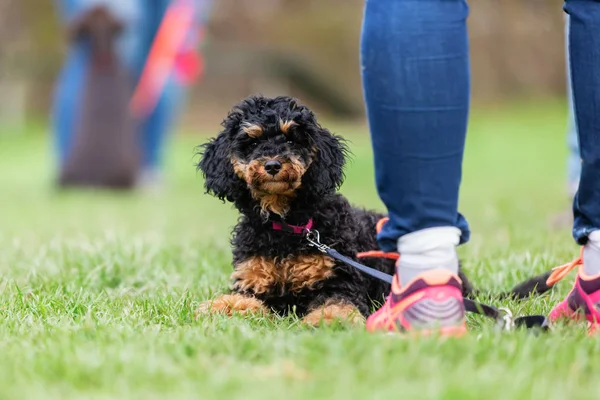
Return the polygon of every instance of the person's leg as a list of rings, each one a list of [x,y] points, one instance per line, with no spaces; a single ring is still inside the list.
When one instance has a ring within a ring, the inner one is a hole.
[[[52,127],[54,139],[54,144],[57,155],[57,161],[60,167],[65,162],[73,141],[75,125],[81,101],[86,73],[90,59],[90,51],[88,43],[82,39],[69,44],[67,56],[63,67],[57,79],[53,95],[52,116]],[[58,4],[63,24],[66,25],[89,5],[87,1],[61,0]]]
[[[171,128],[181,103],[182,89],[172,74],[154,109],[142,123],[141,128],[142,163],[143,171],[141,179],[143,185],[156,183],[161,166],[164,146],[166,141],[166,136]],[[151,0],[151,7],[146,7],[144,17],[144,53],[137,71],[140,76],[154,40],[169,4],[169,0]]]
[[[172,73],[155,108],[142,125],[143,166],[145,171],[142,177],[142,184],[146,182],[151,183],[156,179],[162,163],[163,153],[168,133],[172,128],[185,101],[187,82],[182,82],[178,74]],[[149,53],[156,34],[172,0],[150,0],[152,5],[146,8],[144,28],[145,42],[145,52],[142,63],[138,66],[140,75]],[[197,51],[197,30],[200,25],[204,25],[206,20],[209,16],[214,0],[192,1],[195,14],[194,22],[180,51],[180,55],[185,55]]]
[[[566,0],[564,6],[570,17],[569,42],[571,77],[576,120],[582,163],[580,184],[573,203],[574,217],[573,237],[583,248],[583,259],[570,265],[581,265],[575,285],[568,297],[552,310],[550,317],[554,320],[562,316],[574,316],[577,309],[582,309],[591,325],[592,332],[598,328],[600,301],[600,2],[596,0]],[[559,274],[555,280],[561,279]]]
[[[591,233],[600,230],[600,2],[596,0],[582,0],[574,1],[568,0],[566,4],[566,9],[570,15],[570,33],[569,38],[572,84],[576,122],[580,146],[581,160],[581,171],[580,184],[574,202],[574,212],[575,222],[573,232],[573,236],[578,243],[584,245],[588,242],[588,238]],[[600,272],[600,264],[597,271]]]
[[[469,232],[466,220],[457,212],[462,163],[468,116],[470,83],[469,56],[466,20],[469,12],[466,0],[366,0],[361,46],[361,63],[365,99],[373,146],[378,194],[388,209],[389,219],[377,237],[383,251],[399,251],[400,255],[397,271],[398,285],[407,288],[431,272],[442,271],[442,275],[447,276],[440,290],[461,284],[454,277],[458,270],[457,245],[468,240]],[[440,315],[433,319],[443,324],[461,324],[464,319],[461,295],[451,289],[452,296],[440,295],[453,315]],[[375,328],[386,328],[385,317],[379,313],[370,321]],[[390,298],[380,311],[390,307]],[[448,316],[452,321],[443,321]]]
[[[120,61],[133,78],[137,79],[138,69],[145,55],[144,48],[143,25],[143,20],[145,4],[145,0],[94,0],[98,3],[105,5],[124,25],[124,29],[119,35],[116,40],[115,49]]]
[[[73,44],[69,50],[66,61],[57,81],[53,99],[52,118],[58,165],[63,165],[67,157],[73,142],[76,119],[79,114],[79,109],[83,92],[85,77],[89,60],[89,49],[85,43],[82,42]]]
[[[578,138],[577,128],[573,106],[570,69],[569,54],[569,43],[568,39],[569,35],[569,17],[566,13],[565,18],[565,46],[567,80],[566,84],[567,92],[568,117],[567,126],[567,143],[569,152],[567,164],[567,177],[569,194],[572,200],[577,192],[581,171],[581,161]]]
[[[167,134],[172,127],[182,102],[183,88],[171,77],[168,83],[156,106],[156,107],[142,126],[143,138],[142,136],[143,167],[147,173],[156,174],[161,168],[163,153]]]

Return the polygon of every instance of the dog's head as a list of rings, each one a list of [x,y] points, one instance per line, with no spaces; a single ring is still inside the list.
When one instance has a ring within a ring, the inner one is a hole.
[[[81,38],[88,38],[91,48],[93,65],[100,68],[114,65],[114,40],[124,31],[124,25],[106,6],[100,5],[91,8],[76,18],[69,24],[68,31],[68,35],[71,41],[77,40]]]
[[[286,97],[267,98],[260,96],[251,96],[235,106],[222,123],[223,129],[218,136],[204,145],[199,168],[204,174],[206,191],[223,200],[239,203],[252,202],[259,206],[263,216],[271,212],[285,217],[293,200],[301,197],[307,203],[333,192],[342,184],[344,176],[343,170],[346,152],[344,141],[319,125],[312,111],[292,98]],[[245,207],[253,204],[241,204]]]

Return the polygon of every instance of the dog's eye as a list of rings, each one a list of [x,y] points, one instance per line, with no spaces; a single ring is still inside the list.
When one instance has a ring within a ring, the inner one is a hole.
[[[258,145],[258,141],[253,141],[251,144],[252,147],[256,147]]]
[[[293,141],[289,140],[288,139],[287,144],[292,145],[293,143]]]

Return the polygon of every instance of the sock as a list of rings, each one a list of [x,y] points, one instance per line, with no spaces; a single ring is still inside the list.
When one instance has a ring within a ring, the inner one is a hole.
[[[452,227],[437,227],[422,230],[402,236],[398,241],[398,250],[400,257],[397,267],[397,271],[400,282],[403,287],[419,275],[428,270],[435,269],[445,269],[457,275],[459,265],[456,247],[460,240],[461,232],[458,228]]]
[[[583,255],[583,260],[584,262],[583,267],[584,271],[587,275],[594,276],[600,274],[600,230],[597,230],[590,233],[588,237],[588,243],[584,246]]]

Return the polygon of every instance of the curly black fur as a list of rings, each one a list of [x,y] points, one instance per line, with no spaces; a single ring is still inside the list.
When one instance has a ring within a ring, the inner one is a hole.
[[[206,192],[232,203],[242,213],[232,237],[234,269],[245,260],[258,256],[278,260],[305,254],[319,254],[300,236],[272,230],[271,221],[285,218],[286,224],[303,225],[312,217],[315,229],[320,232],[322,242],[351,257],[360,252],[378,249],[375,232],[377,222],[384,214],[353,207],[337,190],[344,180],[343,170],[348,151],[344,140],[320,126],[311,110],[294,99],[285,96],[273,98],[251,96],[235,106],[222,123],[223,129],[219,135],[202,146],[202,157],[198,166],[204,175]],[[336,262],[331,276],[299,291],[291,292],[287,284],[274,284],[264,293],[236,290],[242,294],[256,297],[277,313],[284,314],[293,309],[300,317],[331,300],[336,300],[352,304],[366,317],[371,313],[373,301],[382,302],[391,289],[388,284],[368,276],[340,262]],[[306,169],[301,178],[301,184],[295,189],[286,209],[278,214],[270,209],[266,215],[258,197],[252,194],[253,187],[234,168],[232,159],[245,166],[252,161],[267,159],[298,160]],[[384,259],[362,259],[364,264],[389,274],[394,274],[394,261]],[[465,275],[461,273],[465,295],[470,295],[473,290]],[[282,121],[293,121],[286,133],[281,132]],[[251,136],[247,131],[249,126],[256,130]]]

